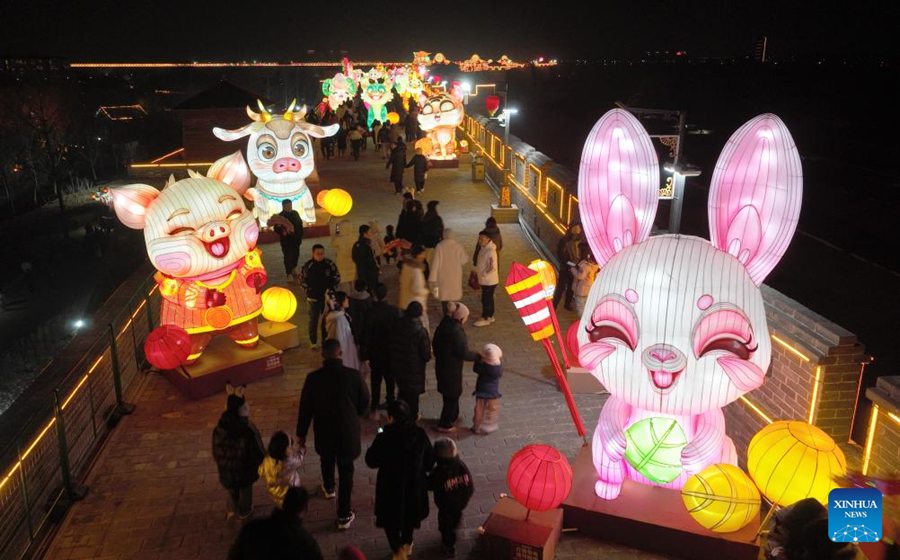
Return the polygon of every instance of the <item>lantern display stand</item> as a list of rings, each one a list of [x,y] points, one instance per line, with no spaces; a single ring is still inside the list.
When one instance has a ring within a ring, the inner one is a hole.
[[[271,346],[282,351],[301,346],[301,341],[298,327],[290,322],[270,321],[259,322],[258,331],[261,339]]]
[[[242,348],[226,337],[219,336],[213,338],[200,358],[196,363],[161,372],[162,376],[174,385],[188,398],[193,400],[221,393],[229,381],[234,386],[241,385],[283,373],[282,351],[264,341],[260,341],[255,348]]]
[[[519,223],[519,209],[517,205],[512,204],[508,207],[505,207],[498,204],[491,204],[491,216],[499,223]]]
[[[484,524],[479,529],[488,556],[497,559],[522,559],[549,560],[555,558],[555,550],[561,534],[563,522],[563,511],[560,507],[541,512],[528,509],[510,497],[502,495],[491,510]]]
[[[565,527],[575,529],[600,540],[619,543],[643,550],[695,560],[757,560],[759,553],[758,533],[761,525],[758,517],[740,530],[732,533],[717,533],[700,526],[686,510],[679,490],[649,486],[625,479],[619,498],[607,501],[596,496],[594,489],[597,476],[593,463],[590,446],[585,446],[579,453],[573,465],[573,487],[563,505]]]
[[[455,169],[459,168],[459,162],[458,158],[454,157],[453,158],[443,159],[435,159],[429,158],[429,164],[431,169]]]

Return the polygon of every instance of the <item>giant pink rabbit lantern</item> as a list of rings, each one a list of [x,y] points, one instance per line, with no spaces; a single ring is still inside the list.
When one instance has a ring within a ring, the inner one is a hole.
[[[684,235],[648,236],[657,209],[659,172],[657,157],[646,130],[629,112],[614,108],[597,121],[585,144],[579,174],[579,197],[585,234],[603,271],[589,294],[578,335],[579,359],[612,393],[601,411],[593,438],[593,461],[599,478],[594,489],[600,498],[616,499],[626,478],[648,484],[680,489],[688,477],[715,463],[736,463],[735,445],[726,435],[722,407],[761,385],[770,362],[771,348],[760,285],[783,255],[796,228],[802,197],[802,174],[799,156],[789,131],[777,115],[765,114],[753,118],[734,133],[722,152],[712,178],[709,205],[711,241]],[[675,464],[663,465],[648,477],[647,456],[635,453],[637,428],[660,444],[654,423],[680,432],[667,452]]]

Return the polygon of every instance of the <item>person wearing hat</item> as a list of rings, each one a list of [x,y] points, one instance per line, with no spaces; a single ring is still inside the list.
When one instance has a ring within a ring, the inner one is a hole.
[[[448,311],[436,329],[432,343],[438,392],[442,395],[443,403],[440,419],[435,429],[442,433],[450,433],[456,430],[454,424],[459,416],[459,399],[462,393],[462,369],[465,361],[475,361],[478,357],[477,353],[468,349],[467,337],[463,327],[469,315],[469,310],[464,304],[457,302],[448,302]]]
[[[473,367],[473,371],[477,374],[476,388],[473,394],[476,398],[476,402],[474,411],[472,431],[477,434],[489,434],[499,429],[498,421],[501,395],[499,391],[499,381],[502,376],[502,351],[497,345],[490,343],[485,345]]]
[[[249,518],[252,513],[252,485],[259,479],[258,468],[265,456],[265,451],[259,431],[249,418],[249,408],[243,393],[244,387],[233,388],[230,384],[226,386],[227,395],[226,409],[222,414],[213,432],[212,443],[213,456],[217,466],[220,482],[228,494],[227,509],[227,519],[237,515],[241,520]]]

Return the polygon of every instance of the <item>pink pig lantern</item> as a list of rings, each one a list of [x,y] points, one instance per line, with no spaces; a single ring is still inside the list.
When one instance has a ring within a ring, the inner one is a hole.
[[[716,463],[737,463],[733,442],[726,435],[722,407],[761,385],[770,362],[771,347],[760,285],[782,256],[796,228],[802,195],[802,175],[799,156],[788,129],[776,115],[764,114],[751,119],[732,135],[722,152],[712,177],[708,209],[712,241],[681,235],[649,236],[657,207],[659,176],[657,156],[647,132],[633,115],[617,108],[602,116],[586,139],[579,174],[579,200],[586,237],[604,272],[592,286],[578,330],[578,360],[612,393],[600,412],[592,443],[593,462],[597,473],[596,494],[605,500],[617,498],[625,477],[642,483],[680,489],[689,477]]]

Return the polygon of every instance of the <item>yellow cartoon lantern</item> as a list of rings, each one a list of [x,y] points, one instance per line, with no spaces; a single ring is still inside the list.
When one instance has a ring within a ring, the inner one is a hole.
[[[681,492],[684,505],[694,520],[706,529],[721,533],[737,531],[758,517],[760,508],[760,494],[753,482],[739,467],[729,464],[714,464],[687,479]]]
[[[340,217],[346,215],[352,208],[353,201],[351,195],[346,191],[339,188],[329,190],[323,198],[321,205],[328,213],[335,217]]]
[[[836,478],[845,474],[847,462],[843,453],[831,437],[816,426],[800,421],[779,421],[766,426],[753,437],[748,448],[747,470],[762,493],[768,500],[780,506],[787,506],[811,496],[826,505],[830,490],[837,487]]]
[[[297,307],[297,300],[294,294],[288,289],[281,287],[273,287],[264,291],[261,296],[262,304],[262,315],[267,320],[275,322],[286,322],[295,314]]]

